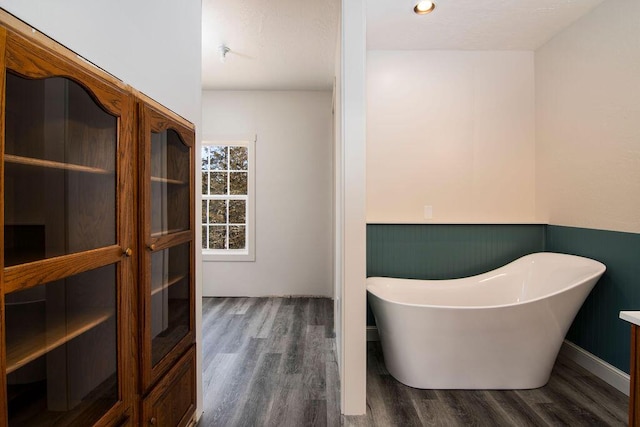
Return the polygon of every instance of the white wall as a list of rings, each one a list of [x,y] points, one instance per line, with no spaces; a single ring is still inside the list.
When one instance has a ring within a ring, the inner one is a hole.
[[[19,2],[8,0],[0,0],[0,6],[35,28],[196,124],[196,153],[200,152],[201,83],[201,2],[138,0],[133,2],[122,0],[100,0],[87,2],[82,0],[34,0]],[[196,253],[196,341],[201,343],[201,282],[200,255]],[[198,374],[198,414],[202,407],[202,379]],[[202,357],[198,351],[197,371],[201,373]],[[195,177],[196,188],[200,188],[200,174]],[[196,243],[201,240],[199,227],[196,231]],[[196,199],[196,207],[201,203]]]
[[[550,224],[640,233],[640,45],[640,3],[636,0],[608,0],[552,39],[535,52],[536,89],[537,189],[537,211],[540,219],[547,219]]]
[[[312,295],[333,297],[332,242],[332,122],[331,113],[332,95],[330,91],[203,91],[203,140],[214,140],[219,136],[256,134],[256,262],[221,262],[205,261],[203,267],[203,295],[222,296]]]
[[[534,75],[533,52],[505,51],[496,52],[476,51],[369,51],[367,59],[367,222],[399,223],[410,222],[528,222],[535,220]],[[434,218],[428,221],[424,215],[424,205],[432,205]]]
[[[201,2],[137,0],[100,0],[94,1],[72,0],[36,0],[24,1],[0,0],[0,6],[40,31],[114,75],[128,84],[197,124],[200,118],[201,74]]]

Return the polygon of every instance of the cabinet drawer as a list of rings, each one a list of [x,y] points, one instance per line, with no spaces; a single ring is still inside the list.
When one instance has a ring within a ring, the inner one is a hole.
[[[194,412],[196,404],[196,360],[195,345],[193,345],[168,373],[164,376],[143,401],[142,408],[142,425],[167,427],[174,426],[184,426],[188,425]]]

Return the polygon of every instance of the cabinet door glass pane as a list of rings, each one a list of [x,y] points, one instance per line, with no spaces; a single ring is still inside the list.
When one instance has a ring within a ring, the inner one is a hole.
[[[190,154],[189,147],[184,145],[178,133],[171,129],[160,133],[152,132],[151,137],[151,233],[156,236],[189,229],[190,211],[189,185],[190,181]]]
[[[91,425],[109,410],[119,399],[118,387],[116,297],[116,265],[109,265],[61,280],[5,295],[6,324],[7,390],[9,424],[17,426],[32,425]]]
[[[8,72],[6,80],[5,163],[4,178],[5,187],[4,202],[5,226],[5,266],[13,265],[116,244],[116,153],[118,120],[100,107],[83,87],[67,78],[27,79]]]
[[[152,356],[152,364],[156,365],[190,330],[190,277],[189,273],[190,259],[190,243],[186,243],[153,253],[151,257],[151,320]]]

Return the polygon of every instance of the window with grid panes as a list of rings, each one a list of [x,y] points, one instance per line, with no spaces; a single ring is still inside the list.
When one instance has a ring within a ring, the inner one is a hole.
[[[202,148],[202,249],[206,260],[253,260],[253,211],[253,141],[243,142],[204,142]]]

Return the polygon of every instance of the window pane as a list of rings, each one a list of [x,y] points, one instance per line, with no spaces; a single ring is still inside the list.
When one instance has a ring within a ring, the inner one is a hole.
[[[242,200],[229,200],[229,223],[234,224],[244,224],[246,221],[246,201]]]
[[[248,147],[235,146],[230,148],[230,170],[248,170]]]
[[[227,146],[209,146],[209,154],[211,169],[214,170],[227,170]]]
[[[209,170],[209,148],[205,146],[203,146],[201,152],[201,160],[202,164],[201,168],[203,172]]]
[[[237,195],[247,195],[247,172],[230,172],[230,194]]]
[[[205,249],[207,248],[207,243],[208,239],[207,232],[207,227],[203,225],[202,228],[202,248]]]
[[[208,222],[207,219],[207,200],[202,200],[202,223],[205,224]]]
[[[245,226],[229,226],[229,249],[244,249],[246,245],[245,244],[246,239],[245,238]]]
[[[223,195],[227,194],[227,172],[211,172],[210,175],[210,194],[214,195]]]
[[[208,187],[209,179],[208,172],[202,172],[202,193],[203,195],[207,195],[208,193]]]
[[[226,249],[226,226],[209,226],[209,249]]]
[[[222,224],[226,223],[226,206],[227,200],[209,200],[209,223],[213,224],[214,223]]]

